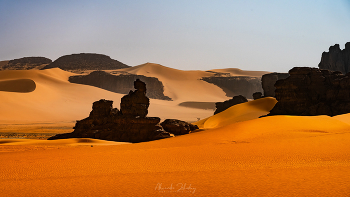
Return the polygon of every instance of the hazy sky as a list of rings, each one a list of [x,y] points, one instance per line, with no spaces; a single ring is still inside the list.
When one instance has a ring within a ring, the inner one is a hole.
[[[0,0],[0,60],[8,60],[28,56],[43,56],[54,60],[63,55],[78,53],[98,53],[105,54],[128,65],[133,66],[148,62],[157,63],[170,67],[184,70],[197,69],[202,70],[233,67],[248,70],[260,70],[284,72],[295,66],[304,66],[317,67],[323,51],[328,51],[329,46],[338,43],[343,49],[346,42],[350,41],[350,0],[212,0],[85,0]]]

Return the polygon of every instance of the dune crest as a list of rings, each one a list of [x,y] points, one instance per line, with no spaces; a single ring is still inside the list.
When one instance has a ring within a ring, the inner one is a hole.
[[[276,98],[269,97],[265,97],[267,98],[263,98],[235,105],[222,112],[221,112],[206,119],[193,123],[197,125],[201,129],[211,129],[225,126],[236,122],[240,122],[258,118],[269,113],[269,112],[274,106],[277,102]]]

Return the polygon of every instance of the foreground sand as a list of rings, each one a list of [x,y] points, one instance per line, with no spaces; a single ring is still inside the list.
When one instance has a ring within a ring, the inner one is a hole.
[[[0,190],[2,196],[350,196],[350,184],[348,180],[350,173],[350,127],[349,123],[350,114],[337,117],[320,116],[314,117],[278,116],[255,119],[248,118],[231,124],[227,124],[227,118],[214,118],[216,124],[209,124],[211,128],[203,131],[168,139],[135,144],[110,143],[105,141],[84,139],[75,139],[51,141],[10,140],[0,141],[0,159],[1,163],[0,180]],[[258,114],[257,108],[243,104],[240,108],[245,108],[244,113]],[[261,103],[260,110],[267,109],[271,99],[267,99]],[[236,113],[236,117],[244,117]]]

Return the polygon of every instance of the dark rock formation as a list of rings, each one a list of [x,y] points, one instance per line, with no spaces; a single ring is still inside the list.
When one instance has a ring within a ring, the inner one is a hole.
[[[262,93],[260,92],[256,92],[253,94],[253,98],[254,100],[262,98]]]
[[[216,112],[215,110],[214,115],[223,111],[229,108],[234,105],[246,102],[248,102],[248,101],[244,96],[240,95],[239,96],[235,96],[231,99],[223,102],[219,102],[215,103],[216,107]]]
[[[323,52],[322,55],[321,60],[318,66],[321,69],[327,69],[333,71],[339,71],[343,73],[344,74],[348,73],[350,70],[350,42],[345,43],[345,49],[343,50],[340,49],[339,44],[335,44],[334,46],[330,46],[329,48],[329,52]]]
[[[134,87],[137,91],[130,91],[129,94],[122,97],[120,106],[122,115],[130,117],[138,117],[145,118],[148,113],[149,102],[149,98],[146,97],[146,84],[138,79],[134,82]]]
[[[333,71],[304,67],[295,67],[289,71],[290,77],[277,81],[275,85],[276,89],[275,94],[278,102],[270,112],[269,115],[326,115],[333,116],[346,113],[350,113],[350,74],[344,75],[338,71]]]
[[[261,85],[261,78],[259,77],[239,76],[235,76],[233,77],[205,77],[201,79],[209,83],[211,83],[221,88],[226,94],[226,96],[231,97],[239,95],[242,95],[248,98],[252,98],[252,94],[255,92],[261,92],[263,91]]]
[[[8,63],[6,65],[2,66],[2,70],[23,70],[40,69],[49,64],[53,61],[49,59],[44,57],[22,57],[24,58],[15,59],[8,61]]]
[[[49,140],[71,138],[91,138],[124,142],[142,142],[171,137],[171,134],[163,130],[163,129],[159,124],[161,118],[155,117],[146,117],[149,104],[149,99],[145,96],[146,88],[145,84],[139,80],[135,81],[135,91],[131,91],[129,95],[124,96],[121,101],[121,111],[112,107],[113,101],[104,100],[104,99],[94,102],[90,116],[77,122],[72,133],[58,134],[49,138]]]
[[[133,82],[137,79],[139,79],[147,84],[147,92],[146,96],[150,98],[166,100],[170,100],[172,99],[164,95],[164,87],[161,81],[156,78],[152,77],[148,77],[140,75],[134,75],[130,74],[124,75],[118,75],[118,76],[107,73],[103,71],[95,71],[87,75],[80,75],[72,76],[68,79],[71,83],[75,83],[94,86],[110,91],[124,94],[128,94],[129,90],[133,88]]]
[[[76,70],[111,70],[124,68],[131,67],[118,61],[112,59],[108,56],[100,54],[88,53],[81,53],[79,54],[66,55],[59,58],[50,64],[44,67],[43,69],[55,68],[56,67],[60,68],[63,70],[69,70],[67,71]]]
[[[164,129],[166,131],[175,135],[181,135],[188,134],[197,129],[198,129],[198,126],[196,125],[191,124],[184,121],[179,120],[175,119],[167,119],[161,123],[161,125]]]
[[[289,75],[288,73],[270,73],[262,76],[261,80],[262,88],[264,92],[264,97],[275,97],[275,90],[276,88],[274,86],[277,80],[284,79],[290,76]]]

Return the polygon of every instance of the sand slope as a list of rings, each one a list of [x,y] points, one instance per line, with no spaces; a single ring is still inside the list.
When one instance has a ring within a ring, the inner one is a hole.
[[[100,99],[114,100],[114,107],[119,108],[120,100],[123,94],[114,93],[91,86],[68,83],[68,77],[75,74],[55,68],[44,70],[12,70],[0,71],[0,101],[0,110],[3,112],[0,115],[0,123],[7,124],[13,122],[17,123],[22,122],[56,122],[67,121],[72,122],[87,117],[91,109],[92,103]],[[149,116],[157,116],[163,119],[168,118],[176,118],[188,121],[194,121],[198,118],[203,118],[212,114],[212,110],[194,109],[178,106],[178,102],[173,102],[151,99],[151,105],[149,111]],[[185,92],[178,91],[178,94],[187,94],[188,98],[192,96]]]
[[[7,153],[0,153],[1,165],[7,167],[0,172],[0,187],[3,196],[104,196],[348,196],[350,185],[347,179],[350,174],[350,153],[349,149],[350,137],[350,125],[338,120],[325,116],[314,117],[276,116],[235,123],[222,127],[173,138],[143,143],[114,146],[75,146],[22,151]]]

